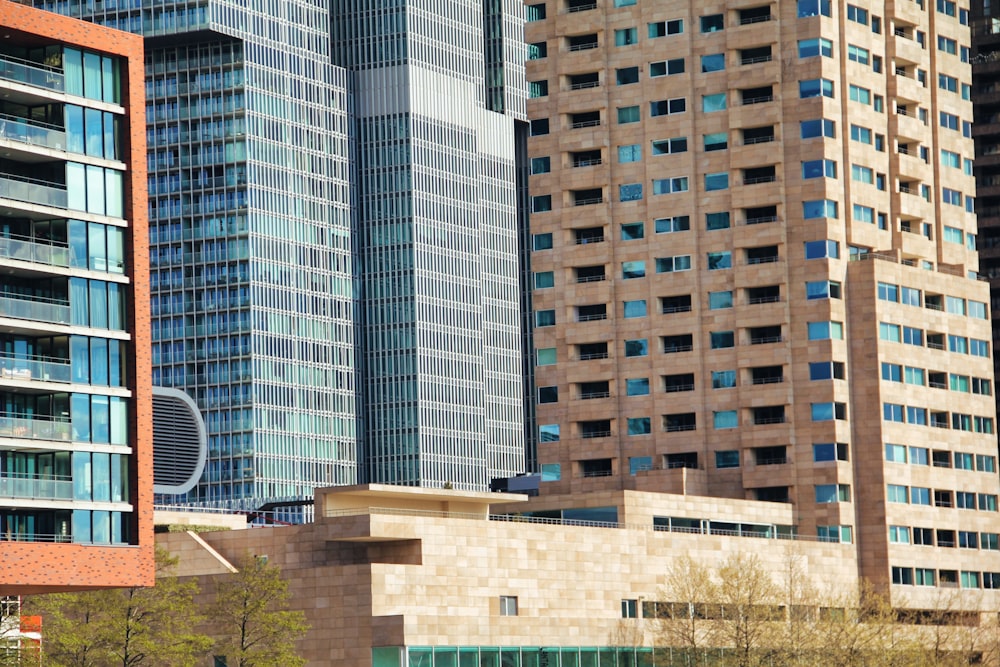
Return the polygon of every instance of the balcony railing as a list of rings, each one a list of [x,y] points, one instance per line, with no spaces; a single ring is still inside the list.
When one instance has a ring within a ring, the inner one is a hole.
[[[579,360],[584,361],[582,360],[608,359],[608,352],[605,351],[603,352],[581,353],[579,356]]]
[[[64,75],[61,70],[3,54],[0,58],[0,79],[22,83],[59,92],[64,92]]]
[[[69,250],[67,246],[40,242],[30,238],[16,235],[4,236],[0,235],[0,258],[12,259],[54,266],[69,267]]]
[[[73,487],[71,478],[62,476],[52,476],[6,475],[0,477],[0,497],[13,498],[68,500],[73,498]]]
[[[20,414],[0,414],[0,437],[8,437],[45,440],[69,441],[71,437],[71,426],[69,420],[57,420]]]
[[[65,149],[66,144],[66,133],[57,126],[43,123],[5,114],[0,114],[0,139],[8,139],[27,144],[59,150]]]
[[[780,261],[780,255],[767,255],[769,256],[752,257],[748,258],[746,263],[749,265],[756,265],[761,264],[776,263]]]
[[[576,283],[585,283],[605,281],[607,276],[604,274],[599,275],[581,276],[576,277]]]
[[[777,215],[768,215],[766,216],[760,216],[750,217],[746,218],[745,224],[750,225],[762,224],[767,223],[779,221]]]
[[[602,391],[598,391],[584,392],[579,395],[580,399],[586,400],[591,399],[610,398],[610,393],[607,389]]]
[[[570,45],[568,51],[572,52],[596,49],[599,45],[597,41],[585,43]]]
[[[600,81],[586,81],[584,82],[579,82],[571,83],[569,87],[571,91],[593,88],[600,87]]]
[[[740,62],[743,66],[772,61],[772,55],[760,55],[762,56],[757,56],[742,58]]]
[[[71,367],[68,361],[53,358],[38,356],[18,357],[4,353],[0,353],[0,380],[36,380],[71,383]]]
[[[6,294],[0,293],[0,316],[62,324],[68,324],[70,320],[70,306],[68,301],[51,299],[33,298],[12,294]]]
[[[768,15],[754,16],[753,17],[741,18],[739,20],[739,25],[748,25],[758,23],[772,21],[772,17],[769,13]]]
[[[765,183],[775,182],[777,179],[776,175],[766,175],[762,176],[757,176],[744,178],[743,183],[745,185],[749,185]]]
[[[783,376],[768,376],[766,377],[756,377],[752,379],[752,385],[760,385],[778,383],[783,383]]]
[[[579,315],[577,319],[578,322],[585,322],[603,320],[607,319],[607,313],[598,313],[596,314],[589,314]]]
[[[774,100],[773,94],[765,95],[750,97],[743,98],[742,103],[744,105],[751,105],[770,102]]]
[[[64,185],[19,176],[11,174],[0,173],[0,197],[26,202],[62,208],[67,208],[67,191]]]
[[[768,135],[770,136],[750,137],[744,138],[744,145],[755,145],[757,144],[775,142],[775,135]]]
[[[581,433],[581,438],[586,439],[591,439],[607,437],[611,436],[611,430],[595,430],[593,431],[585,431]]]
[[[582,475],[584,478],[603,477],[609,477],[613,475],[612,470],[607,469],[605,470],[587,470],[583,471]]]

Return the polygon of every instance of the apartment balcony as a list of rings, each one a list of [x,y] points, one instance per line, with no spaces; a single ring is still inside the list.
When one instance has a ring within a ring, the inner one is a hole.
[[[46,92],[41,93],[36,96],[22,88],[11,94],[10,100],[26,103],[52,100],[48,92],[63,93],[65,89],[65,78],[62,70],[8,55],[0,55],[0,87],[13,91],[14,86],[4,85],[8,83],[29,86]]]
[[[0,353],[0,383],[7,381],[26,381],[37,380],[51,382],[71,383],[71,367],[69,361],[65,360],[33,355],[18,357],[4,353]]]
[[[65,131],[58,126],[34,121],[19,117],[6,114],[0,114],[0,141],[5,140],[29,147],[39,147],[62,151],[67,145]],[[13,155],[13,159],[18,159],[18,155]]]
[[[30,297],[9,293],[0,293],[0,317],[4,317],[60,324],[70,324],[70,305],[68,300],[39,297]]]
[[[2,475],[0,479],[0,498],[39,500],[73,500],[73,484],[71,478],[64,476],[8,475]]]
[[[918,2],[914,0],[895,0],[889,5],[891,8],[891,15],[898,19],[909,24],[920,25],[926,20],[926,11],[924,8],[924,2]],[[890,12],[886,11],[888,20]]]
[[[896,125],[896,136],[903,139],[916,140],[926,136],[929,129],[925,123],[917,116],[916,110],[909,107],[897,107],[895,115]]]
[[[44,417],[15,413],[0,414],[0,437],[69,442],[71,438],[71,425],[69,420],[59,420],[48,417]]]
[[[926,51],[914,38],[911,30],[906,30],[896,29],[894,32],[894,42],[896,57],[897,60],[903,60],[914,63],[924,63],[927,59]],[[916,24],[920,25],[922,21]]]
[[[16,235],[0,236],[0,259],[18,260],[31,263],[65,268],[69,266],[69,246],[39,242],[33,239]],[[7,267],[8,270],[14,267]]]
[[[8,199],[23,202],[65,209],[68,202],[67,191],[65,185],[0,172],[0,199]]]
[[[917,103],[929,97],[929,92],[926,86],[911,75],[909,72],[900,69],[896,71],[894,78],[890,76],[889,95],[898,101],[902,100]]]

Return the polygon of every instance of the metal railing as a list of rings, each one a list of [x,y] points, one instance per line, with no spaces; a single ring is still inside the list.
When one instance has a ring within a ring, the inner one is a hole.
[[[744,145],[755,145],[757,144],[775,142],[775,135],[770,135],[768,136],[754,137],[744,138]]]
[[[0,476],[0,497],[15,498],[40,499],[69,500],[73,498],[73,486],[71,477],[60,476],[9,475]]]
[[[0,352],[0,380],[36,380],[71,383],[71,367],[69,361],[60,359],[35,355],[17,356],[13,354]]]
[[[581,438],[586,439],[591,439],[607,437],[611,436],[611,430],[595,430],[593,431],[585,431],[581,433]]]
[[[767,175],[763,176],[760,176],[744,178],[743,183],[745,185],[749,185],[765,183],[776,182],[777,180],[776,175]]]
[[[581,399],[587,400],[591,399],[608,398],[610,397],[610,392],[606,390],[602,391],[582,392],[579,397]]]
[[[742,99],[742,105],[751,105],[770,102],[774,100],[774,94],[759,96],[751,97],[746,97]]]
[[[59,92],[64,92],[65,77],[62,70],[3,54],[0,58],[0,79],[22,83]]]
[[[19,415],[0,415],[0,436],[20,438],[46,440],[69,441],[71,437],[71,423],[67,420],[57,420],[18,414]]]
[[[578,283],[585,283],[605,281],[607,277],[606,274],[599,274],[601,275],[583,276],[577,276],[576,281]]]
[[[579,356],[579,360],[583,361],[584,360],[607,359],[609,357],[608,352],[604,352],[586,353],[581,353]]]
[[[590,81],[571,83],[569,87],[571,91],[594,88],[601,86],[599,80],[594,81]]]
[[[763,55],[761,56],[756,56],[744,58],[741,58],[740,64],[744,66],[749,65],[772,61],[772,55]]]
[[[67,208],[68,199],[65,185],[20,176],[6,173],[0,173],[0,197],[26,202],[62,208]]]
[[[35,145],[58,150],[64,149],[66,145],[66,134],[61,127],[6,114],[0,114],[0,139],[9,139],[30,145]]]
[[[780,295],[768,295],[770,296],[752,297],[748,298],[748,305],[757,305],[767,303],[776,303],[781,301]]]
[[[585,322],[603,320],[607,319],[607,313],[597,313],[599,314],[578,315],[577,320],[579,322]]]
[[[0,293],[0,316],[48,322],[53,323],[66,324],[70,323],[70,306],[68,300],[44,299],[38,297],[32,298],[20,295]]]
[[[16,235],[0,236],[0,257],[54,266],[69,267],[69,246],[48,242],[40,242],[33,238]]]
[[[747,25],[764,22],[768,22],[772,20],[772,17],[769,13],[768,15],[756,16],[744,18],[739,18],[739,26]]]
[[[776,263],[780,261],[780,255],[768,255],[770,256],[752,257],[748,258],[746,262],[749,265],[765,264],[772,263]]]
[[[746,218],[745,223],[747,225],[753,225],[773,222],[777,222],[779,220],[778,216],[774,215],[770,215],[766,216],[762,216],[750,217]]]
[[[751,384],[756,385],[760,385],[778,383],[783,383],[785,377],[781,376],[767,376],[769,377],[756,378],[752,378]]]
[[[568,51],[573,52],[595,49],[599,46],[598,41],[572,45],[569,46]]]

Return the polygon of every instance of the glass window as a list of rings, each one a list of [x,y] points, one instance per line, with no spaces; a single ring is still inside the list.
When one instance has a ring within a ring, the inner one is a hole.
[[[702,97],[703,112],[707,113],[721,111],[727,109],[726,98],[726,93],[716,93],[718,94],[704,95]]]
[[[710,310],[721,309],[733,308],[733,293],[730,289],[725,291],[711,292],[710,291],[708,296],[709,306]]]
[[[720,332],[710,332],[710,345],[711,349],[720,349],[731,348],[735,346],[734,331],[722,331]]]
[[[823,15],[821,16],[831,17],[831,0],[798,0],[797,5],[798,17],[803,18]]]
[[[617,108],[617,120],[619,124],[624,124],[638,122],[640,121],[640,111],[638,106],[630,106],[626,107],[621,107]]]
[[[651,434],[651,421],[649,417],[642,417],[638,418],[627,418],[628,436],[643,435]]]
[[[721,71],[725,69],[725,53],[718,53],[716,54],[703,55],[701,58],[701,63],[702,73],[707,73]]]
[[[648,344],[647,339],[634,339],[632,340],[625,340],[624,344],[625,354],[626,357],[643,357],[648,355]]]
[[[644,236],[644,223],[640,222],[635,222],[633,223],[622,223],[620,226],[621,240],[625,241],[642,239]]]
[[[650,386],[648,378],[635,378],[631,379],[626,379],[626,396],[642,396],[649,395],[650,391]]]
[[[715,452],[716,460],[716,468],[724,469],[727,468],[738,468],[740,463],[739,450],[724,450]]]
[[[536,365],[539,366],[554,365],[556,362],[556,348],[538,348],[536,351]]]
[[[624,301],[624,318],[636,318],[645,317],[647,314],[646,300],[636,300],[632,301]]]
[[[728,410],[724,411],[713,411],[713,427],[716,429],[729,429],[738,427],[738,413],[734,410]]]

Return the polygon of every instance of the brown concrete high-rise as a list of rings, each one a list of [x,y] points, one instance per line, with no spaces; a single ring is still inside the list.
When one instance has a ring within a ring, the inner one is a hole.
[[[550,0],[528,4],[531,232],[537,417],[543,494],[570,507],[588,492],[621,489],[792,503],[797,535],[857,544],[860,575],[905,597],[907,606],[932,606],[940,588],[1000,588],[995,419],[988,284],[979,278],[974,197],[969,12],[950,0],[840,3],[831,0],[695,2],[635,0]]]
[[[142,38],[2,0],[0,0],[0,595],[153,584],[151,389],[143,60]]]

